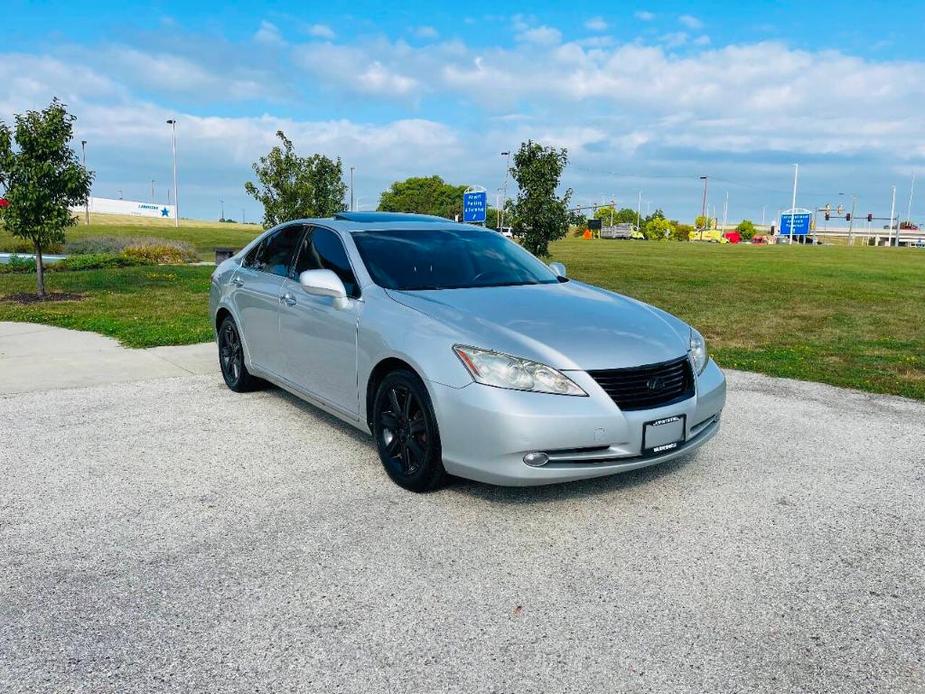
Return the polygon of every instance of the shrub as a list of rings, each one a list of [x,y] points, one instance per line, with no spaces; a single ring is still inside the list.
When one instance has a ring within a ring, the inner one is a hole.
[[[123,254],[103,253],[95,254],[80,254],[71,256],[59,262],[49,266],[48,270],[59,271],[74,271],[109,268],[114,268],[153,264],[142,259],[131,257]]]
[[[34,254],[34,245],[30,240],[14,237],[0,241],[0,252],[21,253]],[[43,247],[43,255],[62,253],[63,245],[58,243],[51,243],[47,248]]]
[[[24,258],[13,254],[9,259],[9,262],[5,264],[0,264],[0,274],[25,273],[34,273],[36,270],[35,260],[31,257]]]
[[[153,243],[130,245],[123,249],[122,254],[127,257],[145,261],[152,264],[183,264],[196,259],[196,254],[171,242],[160,244]]]
[[[740,235],[743,241],[747,241],[753,238],[757,230],[754,224],[751,220],[743,219],[736,228]]]
[[[157,263],[177,264],[196,261],[198,257],[193,246],[185,242],[152,237],[98,236],[77,240],[69,243],[66,247],[67,252],[74,255],[107,253],[112,254],[126,253],[127,255]]]

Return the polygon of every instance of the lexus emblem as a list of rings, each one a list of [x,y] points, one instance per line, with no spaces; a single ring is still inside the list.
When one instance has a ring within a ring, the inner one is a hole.
[[[662,390],[665,386],[665,380],[661,377],[655,377],[648,380],[646,384],[648,389],[651,391],[657,391]]]

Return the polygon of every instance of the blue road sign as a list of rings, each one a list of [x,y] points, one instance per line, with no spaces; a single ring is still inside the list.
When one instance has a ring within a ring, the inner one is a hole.
[[[790,236],[791,234],[795,236],[806,236],[810,231],[812,212],[800,212],[792,213],[788,212],[781,215],[780,226],[780,236]]]
[[[469,223],[472,222],[481,223],[486,221],[487,211],[487,191],[474,191],[472,192],[466,191],[463,196],[463,222]]]

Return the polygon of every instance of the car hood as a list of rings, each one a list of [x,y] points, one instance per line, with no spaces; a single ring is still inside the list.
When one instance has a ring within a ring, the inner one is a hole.
[[[689,338],[688,328],[678,320],[650,306],[617,294],[575,281],[554,284],[418,291],[387,291],[393,299],[442,323],[459,335],[458,342],[536,360],[559,369],[598,369],[621,368],[661,362],[687,354]]]

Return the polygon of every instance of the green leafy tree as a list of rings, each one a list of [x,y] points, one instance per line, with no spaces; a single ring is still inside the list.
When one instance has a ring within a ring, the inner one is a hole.
[[[671,237],[674,227],[671,221],[667,219],[663,216],[651,216],[644,224],[643,229],[643,233],[647,239],[654,240],[665,240]]]
[[[751,220],[743,219],[736,228],[743,240],[751,240],[755,235],[757,230],[754,224]]]
[[[698,215],[695,220],[695,229],[700,230],[706,230],[712,227],[712,219],[708,216]]]
[[[449,184],[438,175],[427,177],[413,177],[393,183],[390,188],[381,194],[378,209],[382,211],[427,214],[453,219],[458,215],[462,218],[462,199],[466,186]]]
[[[295,153],[292,143],[281,130],[276,133],[283,146],[278,145],[252,165],[260,186],[249,181],[245,183],[245,191],[263,205],[265,226],[270,227],[285,221],[306,217],[327,217],[345,209],[344,199],[348,188],[343,181],[343,168],[340,158],[333,160],[321,154],[302,157]]]
[[[690,235],[694,232],[694,228],[692,226],[685,224],[677,223],[672,231],[671,238],[677,241],[687,241],[690,239]]]
[[[11,235],[30,241],[34,248],[36,260],[37,295],[46,296],[44,277],[43,251],[53,244],[64,243],[66,230],[77,221],[69,209],[84,204],[89,196],[93,174],[83,167],[71,146],[75,117],[67,112],[65,105],[56,98],[43,111],[30,111],[16,115],[13,130],[0,121],[0,183],[5,189],[4,196],[10,204],[0,210],[0,222]]]
[[[637,218],[636,210],[628,208],[623,208],[614,211],[613,218],[613,224],[628,223],[636,224]],[[614,208],[607,204],[606,206],[598,207],[594,216],[602,221],[606,225],[610,225],[611,216],[611,212]]]
[[[567,161],[567,150],[543,146],[528,139],[514,156],[510,172],[519,189],[517,197],[512,205],[514,234],[521,237],[524,247],[537,256],[548,257],[548,242],[564,237],[568,229],[569,213],[568,204],[573,191],[569,188],[561,198],[556,192]]]

